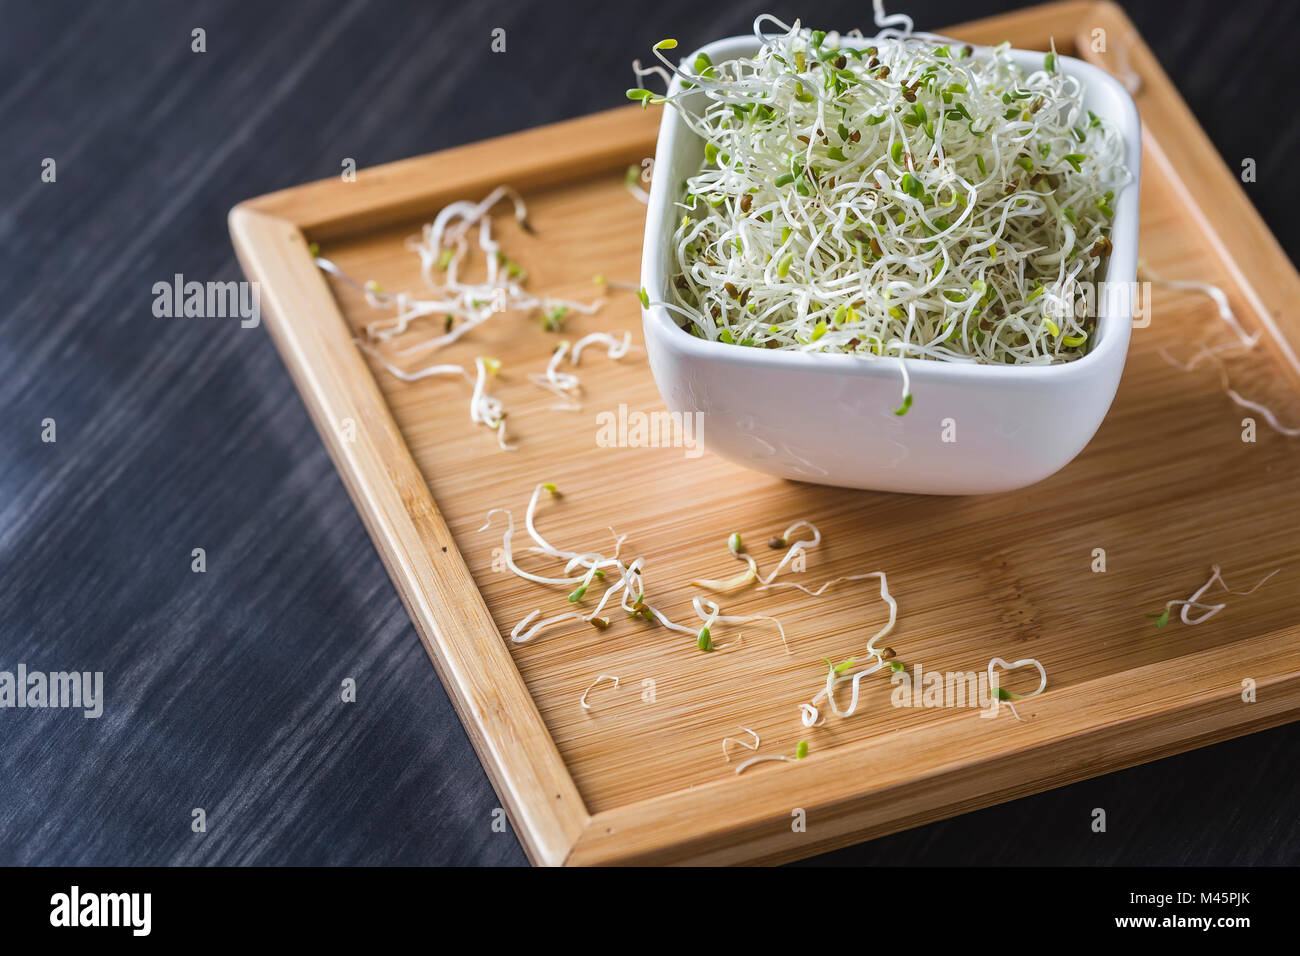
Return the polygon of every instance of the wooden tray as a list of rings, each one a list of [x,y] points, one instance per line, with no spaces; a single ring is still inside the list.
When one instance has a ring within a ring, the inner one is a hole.
[[[492,433],[469,422],[465,387],[445,379],[403,384],[370,363],[351,342],[353,329],[375,317],[359,296],[313,267],[308,241],[350,273],[394,290],[421,286],[414,257],[401,243],[442,205],[510,183],[528,196],[535,239],[499,215],[502,246],[531,271],[530,288],[573,298],[594,298],[593,273],[636,282],[645,209],[624,191],[622,170],[653,153],[658,112],[629,107],[361,172],[355,183],[319,182],[248,201],[231,212],[231,231],[247,275],[261,283],[267,324],[530,857],[539,864],[786,861],[1289,721],[1300,711],[1300,637],[1295,596],[1300,565],[1298,444],[1260,426],[1257,443],[1241,441],[1242,411],[1225,399],[1212,368],[1180,373],[1157,357],[1158,347],[1185,348],[1216,330],[1214,307],[1201,295],[1154,290],[1153,323],[1135,332],[1127,373],[1109,417],[1088,449],[1059,475],[1015,495],[953,499],[857,492],[786,482],[672,448],[600,448],[595,441],[597,411],[662,409],[642,352],[616,364],[596,354],[583,361],[584,411],[553,412],[554,399],[526,379],[545,364],[555,341],[528,315],[502,315],[440,355],[464,364],[485,353],[504,363],[492,390],[506,402],[517,452],[498,452]],[[734,572],[724,541],[737,530],[773,565],[763,542],[800,516],[816,521],[826,537],[801,578],[810,585],[851,571],[886,569],[901,612],[891,644],[903,660],[941,671],[982,670],[991,656],[1041,658],[1050,674],[1049,691],[1020,707],[1026,722],[964,709],[894,709],[887,681],[865,682],[866,703],[856,716],[805,731],[796,711],[825,678],[821,659],[858,655],[885,613],[867,588],[843,587],[821,600],[744,593],[722,601],[734,613],[779,612],[790,636],[791,655],[765,627],[717,628],[718,644],[743,634],[743,644],[706,656],[685,636],[621,616],[605,633],[579,625],[517,646],[502,637],[531,609],[565,608],[564,596],[492,569],[501,529],[477,533],[490,507],[522,508],[536,481],[558,482],[566,497],[543,504],[539,523],[561,546],[608,547],[607,525],[629,535],[625,553],[645,555],[653,598],[675,620],[691,621],[689,579]],[[1142,256],[1158,274],[1219,282],[1246,324],[1264,330],[1267,344],[1234,366],[1234,385],[1299,421],[1300,280],[1150,53],[1118,7],[1088,2],[1053,4],[953,29],[968,41],[1062,50],[1137,76],[1145,139]],[[1204,625],[1158,628],[1144,615],[1198,588],[1215,562],[1238,588],[1279,566],[1281,574]],[[759,765],[736,777],[720,745],[743,724],[763,735],[762,753],[789,753],[806,738],[807,760]],[[597,316],[574,318],[566,335],[641,326],[634,296],[617,293]],[[590,712],[578,706],[583,689],[602,672],[622,681],[593,691]],[[1106,549],[1107,572],[1091,571],[1093,548]],[[1092,53],[1093,30],[1105,30],[1107,53]],[[1244,679],[1257,685],[1255,702],[1243,702]]]

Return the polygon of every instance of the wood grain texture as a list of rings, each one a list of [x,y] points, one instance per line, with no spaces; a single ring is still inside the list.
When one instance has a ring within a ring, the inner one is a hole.
[[[1290,720],[1300,713],[1295,584],[1286,577],[1215,627],[1153,631],[1143,612],[1191,592],[1213,562],[1254,577],[1300,563],[1300,538],[1289,519],[1300,503],[1300,462],[1289,439],[1242,444],[1236,414],[1202,376],[1176,372],[1156,354],[1216,334],[1210,300],[1159,292],[1149,329],[1140,329],[1116,406],[1090,448],[1060,475],[1013,495],[946,500],[818,488],[757,475],[712,457],[689,462],[679,449],[602,447],[591,412],[653,412],[662,406],[643,362],[583,363],[587,411],[554,411],[555,398],[526,379],[543,368],[554,343],[527,315],[507,313],[436,356],[467,365],[486,352],[504,363],[492,390],[505,401],[518,451],[506,454],[467,421],[465,384],[437,379],[407,384],[381,371],[371,379],[350,340],[378,315],[353,288],[334,282],[341,310],[332,307],[295,223],[349,274],[393,290],[418,290],[419,266],[403,240],[440,205],[513,181],[522,156],[537,239],[503,227],[498,239],[530,272],[530,287],[561,298],[592,298],[590,275],[636,276],[644,211],[621,187],[622,166],[653,149],[654,118],[632,108],[377,169],[364,182],[372,207],[359,205],[350,183],[325,182],[254,201],[232,213],[232,233],[250,274],[273,293],[268,319],[284,354],[535,860],[582,863],[780,861]],[[747,593],[723,599],[730,614],[780,614],[791,636],[788,652],[762,624],[716,634],[726,650],[702,656],[688,637],[619,618],[603,633],[578,624],[510,650],[517,673],[503,656],[500,636],[532,610],[551,615],[567,608],[562,596],[503,572],[482,519],[495,507],[521,507],[536,482],[557,481],[566,496],[544,509],[548,536],[577,551],[601,548],[608,529],[629,532],[628,554],[645,554],[651,599],[677,621],[690,621],[688,580],[726,573],[728,533],[760,542],[800,517],[815,520],[828,540],[803,577],[808,582],[884,567],[904,608],[901,628],[888,639],[904,660],[940,672],[980,672],[991,656],[1041,658],[1051,674],[1051,693],[1023,706],[1029,721],[984,721],[966,709],[890,709],[886,681],[869,682],[863,713],[807,731],[796,710],[821,687],[823,659],[857,655],[884,609],[849,586],[819,600]],[[1176,162],[1144,183],[1143,255],[1159,273],[1207,277],[1225,287],[1243,317],[1272,290],[1241,291],[1239,257],[1268,275],[1291,269],[1254,217],[1232,217],[1210,238],[1221,209],[1187,206],[1193,197],[1172,178]],[[1135,51],[1141,42],[1115,7],[1071,2],[958,30],[965,39],[1044,49],[1054,33],[1063,52],[1099,23]],[[1269,389],[1285,418],[1299,417],[1300,399],[1285,386],[1300,323],[1293,311],[1269,319],[1275,347],[1232,364],[1252,395]],[[744,725],[762,734],[765,753],[790,753],[800,736],[813,746],[808,761],[758,768],[738,779],[719,751],[722,738]],[[566,333],[638,328],[636,301],[625,292],[593,316],[575,317]],[[1153,64],[1131,57],[1142,79],[1139,107],[1169,117],[1176,96]],[[538,774],[571,780],[591,820],[557,810]],[[409,566],[445,553],[448,528],[469,565],[428,577]],[[336,434],[345,415],[381,433],[380,447],[342,445]],[[1167,457],[1155,440],[1208,447],[1219,466],[1212,475],[1194,457]],[[1197,142],[1166,123],[1162,155],[1198,153]],[[588,710],[577,699],[597,674],[620,677]],[[431,513],[447,520],[402,536],[391,527]],[[807,834],[788,826],[793,807],[810,814]],[[1243,703],[1242,680],[1258,682],[1263,701]],[[1107,573],[1088,570],[1095,547],[1107,549]],[[431,334],[427,322],[395,342],[407,346]],[[572,853],[556,851],[556,833],[576,836]],[[1223,479],[1240,493],[1224,500]]]
[[[519,844],[489,826],[497,799],[412,631],[406,614],[267,335],[217,322],[155,320],[150,286],[178,271],[198,280],[238,278],[223,216],[241,198],[337,173],[342,156],[369,166],[617,105],[631,57],[665,34],[689,44],[741,31],[766,4],[713,6],[666,0],[653,8],[502,2],[461,5],[362,1],[334,4],[5,4],[0,43],[0,178],[5,310],[0,337],[0,666],[103,668],[108,686],[107,716],[96,723],[57,712],[0,712],[0,863],[524,863]],[[826,864],[989,863],[1295,863],[1298,729],[1293,725],[892,835],[817,858]],[[1300,210],[1289,168],[1300,126],[1278,123],[1268,91],[1288,82],[1298,12],[1294,4],[1251,2],[1232,9],[1204,0],[1178,6],[1137,2],[1128,11],[1231,168],[1250,155],[1260,166],[1249,196],[1292,256],[1300,246]],[[938,0],[907,4],[920,27],[933,28],[1015,4]],[[864,5],[810,1],[776,11],[839,27],[864,24]],[[510,30],[509,54],[489,55],[486,36],[497,25]],[[57,446],[39,443],[39,421],[49,415],[60,423]],[[359,679],[358,705],[338,704],[340,679]],[[1108,807],[1112,832],[1091,834],[1087,814]],[[58,158],[58,185],[39,183],[39,160]],[[189,573],[189,550],[208,548],[207,576]],[[189,30],[207,28],[209,53],[190,54]],[[209,833],[189,832],[192,807],[208,808]],[[1162,438],[1164,454],[1187,453]]]

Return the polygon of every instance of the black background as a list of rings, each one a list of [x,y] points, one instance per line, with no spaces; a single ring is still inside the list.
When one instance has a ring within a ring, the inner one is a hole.
[[[870,3],[735,4],[677,0],[647,4],[309,2],[77,3],[0,3],[0,632],[0,668],[104,670],[108,705],[99,721],[66,711],[0,711],[0,863],[525,863],[516,839],[490,830],[496,798],[266,333],[222,321],[154,319],[151,286],[178,273],[205,280],[239,279],[224,214],[240,199],[337,173],[345,155],[367,166],[616,105],[633,82],[629,62],[665,35],[688,47],[747,29],[758,11],[838,29],[870,25]],[[1297,726],[1263,733],[840,851],[815,862],[848,864],[1289,864],[1299,860]],[[1247,191],[1294,260],[1300,247],[1299,126],[1293,116],[1300,4],[1132,3],[1129,13],[1231,167],[1253,156],[1259,176]],[[1015,7],[1012,2],[917,2],[905,8],[923,29]],[[338,703],[339,682],[356,677],[359,702]],[[190,573],[190,550],[206,548],[207,574]],[[1092,808],[1107,808],[1108,833],[1090,832]],[[492,28],[507,29],[507,53],[488,51]],[[58,183],[40,182],[42,158],[57,159]],[[41,443],[41,419],[57,419],[58,443]],[[206,809],[208,833],[191,833],[191,808]],[[190,52],[192,28],[207,30],[207,53]]]

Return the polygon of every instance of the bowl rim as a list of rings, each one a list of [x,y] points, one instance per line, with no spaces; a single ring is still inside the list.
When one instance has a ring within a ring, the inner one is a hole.
[[[1057,53],[1058,68],[1091,86],[1105,87],[1118,104],[1119,116],[1108,116],[1124,137],[1125,159],[1132,178],[1115,196],[1111,235],[1113,247],[1107,265],[1105,283],[1136,283],[1141,157],[1141,123],[1134,100],[1122,83],[1102,69],[1077,58]],[[642,309],[645,326],[667,337],[663,341],[679,353],[703,360],[760,369],[897,377],[898,358],[746,348],[699,338],[679,327],[663,306],[654,301]],[[927,360],[913,357],[902,358],[913,381],[935,378],[989,382],[1000,381],[1031,382],[1046,377],[1056,380],[1089,374],[1097,366],[1125,358],[1132,328],[1131,310],[1110,307],[1110,297],[1098,298],[1097,345],[1079,359],[1055,364],[1022,366]],[[661,247],[664,224],[674,220],[671,176],[654,176],[648,202],[641,268],[641,285],[649,294],[662,295],[666,288],[667,256]],[[661,119],[654,162],[656,169],[671,169],[673,154],[692,134],[672,108],[665,108]],[[688,63],[703,51],[716,63],[755,51],[761,42],[751,34],[717,39],[684,57]],[[1029,59],[1041,60],[1043,52],[1010,47],[1009,54],[1024,69]],[[868,46],[877,37],[841,38],[845,45]],[[996,46],[973,46],[976,55],[996,50]],[[670,91],[681,90],[681,78],[674,77]]]

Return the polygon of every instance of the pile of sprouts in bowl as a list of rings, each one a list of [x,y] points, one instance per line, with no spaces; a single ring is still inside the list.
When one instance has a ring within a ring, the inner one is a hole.
[[[877,2],[877,26],[905,20],[905,30],[884,29],[874,38],[823,33],[761,15],[753,25],[761,46],[753,56],[713,63],[706,53],[676,65],[665,54],[677,41],[663,40],[654,49],[663,66],[637,71],[676,80],[665,96],[634,88],[628,98],[672,106],[704,143],[704,167],[686,180],[672,243],[672,275],[665,305],[694,336],[738,346],[994,364],[1052,364],[1084,356],[1095,338],[1095,316],[1085,307],[1085,285],[1104,278],[1114,194],[1128,181],[1122,137],[1111,123],[1085,109],[1080,80],[1063,72],[1053,51],[1030,73],[1019,68],[1006,45],[981,51],[931,35],[913,34],[906,18],[884,18]]]

